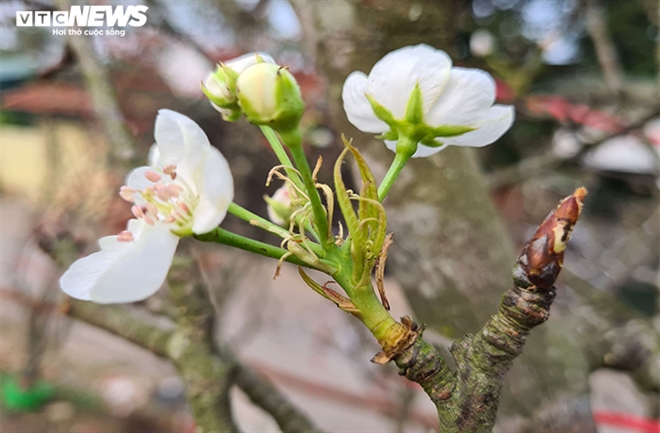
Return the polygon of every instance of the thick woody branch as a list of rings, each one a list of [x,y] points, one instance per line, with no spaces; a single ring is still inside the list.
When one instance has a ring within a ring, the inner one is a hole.
[[[213,335],[214,309],[205,291],[196,264],[188,256],[177,256],[168,277],[168,282],[172,299],[177,311],[178,330],[168,344],[168,355],[179,371],[185,384],[187,396],[199,433],[239,432],[233,420],[229,390],[233,383],[235,369],[233,364],[220,359],[213,353]]]
[[[123,338],[160,356],[169,357],[168,349],[170,340],[174,337],[175,333],[173,327],[163,327],[161,321],[157,322],[145,314],[138,314],[125,307],[105,306],[82,301],[72,300],[67,310],[67,314],[72,317],[95,326]],[[321,431],[309,419],[309,418],[296,407],[267,379],[258,374],[249,366],[243,363],[226,347],[215,346],[220,359],[235,367],[234,383],[242,389],[253,403],[263,409],[275,419],[283,433],[304,433]]]
[[[562,267],[564,250],[579,216],[586,191],[581,187],[572,195],[563,200],[557,208],[549,214],[526,245],[515,266],[513,273],[514,287],[506,291],[501,300],[498,312],[492,316],[476,335],[467,335],[453,344],[451,351],[457,366],[456,371],[451,371],[436,349],[420,339],[395,360],[402,374],[420,384],[437,406],[441,432],[489,432],[494,425],[504,377],[517,356],[521,354],[529,331],[547,320],[550,306],[555,296],[554,283]]]
[[[127,308],[115,306],[103,306],[89,302],[74,300],[69,300],[66,309],[66,314],[72,317],[105,330],[140,346],[160,356],[167,357],[168,353],[168,344],[174,334],[174,329],[165,328],[154,323],[150,323],[149,316],[137,314]]]

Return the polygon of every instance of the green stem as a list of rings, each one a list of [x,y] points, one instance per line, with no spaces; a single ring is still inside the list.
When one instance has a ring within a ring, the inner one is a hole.
[[[378,196],[380,201],[384,200],[403,168],[408,161],[416,151],[417,143],[403,135],[402,134],[397,142],[396,151],[396,155],[383,180],[378,189]]]
[[[220,228],[216,229],[208,233],[200,235],[193,235],[196,239],[201,241],[218,243],[230,246],[271,258],[279,259],[289,252],[285,249],[277,247],[236,234]],[[286,261],[301,266],[310,267],[295,256],[291,255],[284,260]]]
[[[289,232],[283,228],[257,215],[235,203],[231,203],[229,207],[228,212],[241,219],[266,230],[283,238],[289,237]],[[258,223],[256,225],[252,222]]]
[[[335,245],[328,236],[328,224],[326,212],[317,189],[305,154],[302,145],[302,139],[298,130],[291,133],[285,134],[280,133],[281,138],[291,151],[296,167],[300,173],[311,204],[317,233],[323,246],[327,249]]]
[[[290,169],[293,168],[293,164],[281,143],[274,130],[268,126],[261,125],[260,128],[265,137],[271,146],[279,161],[284,166],[288,176],[298,187],[302,188],[303,185],[298,173]]]
[[[341,271],[333,275],[334,279],[343,289],[360,312],[359,318],[367,328],[381,344],[386,341],[390,337],[393,330],[398,327],[398,323],[383,305],[370,282],[362,286],[354,287],[351,283],[352,266],[346,262],[346,266],[342,267]]]

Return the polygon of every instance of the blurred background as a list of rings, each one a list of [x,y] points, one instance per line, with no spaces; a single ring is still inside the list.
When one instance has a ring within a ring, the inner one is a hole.
[[[265,216],[264,194],[271,195],[279,185],[264,186],[268,172],[278,161],[257,129],[244,121],[225,123],[204,98],[199,84],[218,62],[255,50],[268,52],[296,76],[307,104],[304,141],[310,160],[325,158],[320,179],[327,182],[345,132],[364,153],[380,179],[393,155],[371,137],[351,127],[340,106],[341,83],[352,70],[368,71],[384,53],[408,44],[426,43],[449,52],[455,65],[485,69],[496,78],[498,102],[516,106],[516,123],[497,143],[478,150],[449,149],[429,159],[411,161],[387,201],[390,229],[396,233],[388,264],[386,286],[395,315],[408,315],[429,325],[425,338],[446,349],[460,335],[477,332],[511,282],[509,272],[521,245],[558,201],[582,184],[589,190],[584,212],[571,240],[550,321],[535,331],[506,382],[496,432],[660,432],[659,243],[660,73],[660,3],[656,0],[401,0],[302,0],[96,1],[91,4],[148,6],[147,23],[141,28],[126,27],[124,36],[53,36],[51,27],[16,27],[16,11],[69,9],[69,2],[32,1],[0,2],[0,370],[2,389],[0,426],[3,432],[194,432],[196,427],[185,398],[185,385],[172,363],[105,331],[69,317],[56,280],[74,259],[96,250],[96,238],[122,231],[131,209],[116,193],[130,167],[143,165],[153,138],[153,123],[159,108],[175,109],[195,119],[230,162],[236,185],[236,203]],[[368,361],[379,348],[359,323],[312,292],[300,280],[294,266],[284,265],[282,275],[273,281],[276,262],[215,245],[192,243],[186,251],[215,304],[215,344],[231,348],[241,364],[268,380],[325,432],[430,432],[437,423],[434,408],[421,389],[398,376],[393,366],[376,366]],[[230,388],[235,422],[246,432],[285,431],[241,385]],[[164,289],[147,301],[126,307],[134,314],[169,323],[173,308]],[[276,240],[230,216],[222,227],[268,242]]]

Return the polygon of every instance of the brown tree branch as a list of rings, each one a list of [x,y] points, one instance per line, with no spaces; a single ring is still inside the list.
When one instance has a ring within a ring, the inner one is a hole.
[[[213,349],[214,309],[207,295],[196,264],[189,256],[180,254],[176,257],[168,277],[169,293],[178,312],[177,320],[178,329],[168,343],[168,355],[179,371],[185,384],[187,397],[199,432],[209,433],[234,432],[240,431],[234,422],[231,407],[230,389],[232,385],[235,372],[235,365],[216,356]]]
[[[70,299],[64,309],[67,315],[112,333],[148,350],[159,356],[168,357],[168,344],[176,331],[173,327],[165,328],[151,320],[147,315],[140,315],[126,307],[112,306],[103,306],[89,302]]]
[[[160,356],[169,357],[169,348],[170,340],[176,335],[174,326],[163,327],[163,322],[144,314],[138,314],[125,307],[113,306],[105,306],[82,301],[71,300],[66,311],[69,316],[98,327],[134,343]],[[217,356],[226,363],[234,366],[234,382],[242,389],[255,405],[259,406],[272,416],[284,433],[295,433],[316,432],[321,431],[269,381],[249,366],[241,362],[229,348],[215,344],[215,351]]]
[[[457,366],[456,371],[451,371],[437,350],[420,339],[402,355],[395,359],[401,374],[421,385],[437,407],[441,432],[490,432],[495,422],[504,377],[511,367],[514,359],[521,354],[530,330],[548,320],[550,306],[555,296],[554,283],[563,265],[563,254],[573,228],[579,216],[586,191],[581,187],[572,195],[563,200],[557,208],[549,214],[526,245],[514,268],[513,274],[514,286],[503,295],[498,312],[492,316],[476,335],[467,335],[453,344],[451,351]]]

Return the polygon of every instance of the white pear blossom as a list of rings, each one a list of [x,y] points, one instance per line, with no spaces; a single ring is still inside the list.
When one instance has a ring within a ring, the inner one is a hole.
[[[382,134],[388,148],[396,152],[396,136],[415,126],[421,133],[421,140],[413,157],[423,157],[431,155],[450,145],[480,147],[494,142],[510,128],[514,119],[514,110],[512,106],[495,105],[495,82],[489,74],[481,70],[453,67],[451,59],[445,52],[423,44],[399,49],[388,54],[375,64],[368,76],[361,72],[353,72],[345,82],[342,95],[345,111],[350,122],[364,132]],[[408,106],[417,87],[421,96],[420,111],[417,116]],[[383,107],[391,118],[376,113],[369,99]]]
[[[138,167],[127,176],[126,185],[120,189],[121,198],[134,203],[132,211],[136,219],[129,220],[127,229],[116,236],[108,236],[99,240],[100,251],[76,261],[64,274],[60,280],[62,290],[74,298],[102,303],[119,303],[143,300],[157,291],[163,283],[170,267],[180,236],[209,233],[222,222],[233,199],[233,181],[228,163],[221,153],[210,145],[208,138],[198,125],[187,117],[169,110],[159,110],[155,128],[156,147],[150,153],[152,167]]]

